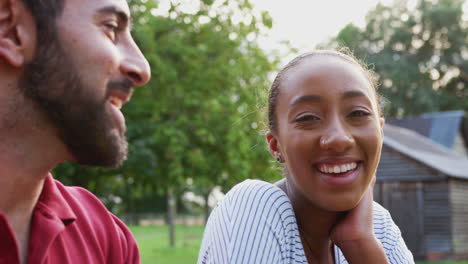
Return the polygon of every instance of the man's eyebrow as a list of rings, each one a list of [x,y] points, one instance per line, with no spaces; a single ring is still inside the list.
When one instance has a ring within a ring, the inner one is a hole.
[[[322,99],[322,97],[318,95],[305,95],[296,98],[291,102],[289,106],[291,107],[297,104],[305,102],[314,102],[321,101]]]
[[[132,23],[132,17],[127,13],[121,9],[116,6],[112,6],[106,6],[102,8],[101,8],[96,12],[99,14],[112,14],[118,17],[119,23],[121,23],[127,25],[131,31]]]

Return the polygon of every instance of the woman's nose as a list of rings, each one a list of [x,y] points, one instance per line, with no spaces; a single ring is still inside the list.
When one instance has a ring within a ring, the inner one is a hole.
[[[322,149],[327,150],[334,152],[339,153],[345,152],[355,144],[355,141],[352,135],[349,133],[344,125],[337,121],[332,124],[330,128],[326,130],[320,138],[319,144]]]

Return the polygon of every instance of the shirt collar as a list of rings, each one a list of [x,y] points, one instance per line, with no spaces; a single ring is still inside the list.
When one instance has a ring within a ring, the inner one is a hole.
[[[64,198],[62,193],[59,189],[58,185],[62,185],[58,181],[54,180],[51,174],[49,173],[44,182],[44,186],[38,201],[37,205],[48,211],[52,214],[56,215],[66,226],[76,220],[76,215],[68,204],[67,200]]]

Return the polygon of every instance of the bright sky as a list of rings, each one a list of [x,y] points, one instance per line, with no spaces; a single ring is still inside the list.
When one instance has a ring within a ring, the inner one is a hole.
[[[282,40],[289,40],[294,47],[298,48],[301,53],[312,49],[318,44],[337,34],[343,27],[350,23],[360,26],[364,26],[366,13],[380,2],[386,4],[391,3],[391,0],[290,0],[286,1],[274,0],[251,0],[256,9],[269,12],[273,19],[274,24],[269,36],[261,41],[261,45],[267,49],[273,49],[278,47],[277,43]]]
[[[267,36],[259,40],[262,47],[268,50],[279,49],[281,41],[289,41],[293,47],[298,48],[300,53],[308,51],[314,48],[318,44],[334,36],[345,26],[349,23],[362,27],[365,25],[365,17],[368,11],[377,5],[379,2],[387,5],[395,1],[393,0],[250,0],[256,10],[261,11],[268,11],[273,20],[273,27]],[[159,11],[154,14],[165,14],[169,9],[171,1],[183,3],[188,12],[197,10],[199,0],[156,0],[159,4]],[[465,0],[464,9],[465,14],[464,18],[468,20],[468,0]],[[409,8],[416,7],[418,0],[408,0]]]

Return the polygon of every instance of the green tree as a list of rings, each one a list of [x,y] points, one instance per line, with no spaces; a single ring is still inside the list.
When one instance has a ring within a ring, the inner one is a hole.
[[[184,11],[184,7],[174,1],[166,15],[154,16],[147,12],[138,19],[144,22],[140,24],[135,36],[151,63],[153,79],[149,85],[137,92],[131,111],[136,111],[129,119],[155,124],[155,128],[144,132],[139,138],[151,138],[152,143],[148,145],[152,151],[156,164],[152,181],[155,189],[165,190],[170,186],[180,190],[188,178],[194,179],[194,190],[206,197],[214,186],[220,186],[226,190],[243,179],[251,177],[265,178],[272,174],[269,164],[269,160],[259,122],[263,111],[257,102],[265,100],[265,92],[269,84],[268,73],[274,70],[275,61],[270,61],[264,51],[259,48],[255,40],[260,33],[271,26],[271,20],[267,14],[253,15],[252,7],[248,1],[199,1],[197,9],[191,12]]]
[[[463,18],[463,7],[464,0],[420,0],[415,8],[408,8],[408,1],[399,0],[388,6],[379,4],[366,15],[367,26],[362,29],[350,24],[343,28],[330,45],[344,45],[353,50],[356,56],[373,65],[380,78],[381,88],[380,92],[390,101],[386,113],[391,116],[399,116],[405,114],[418,114],[423,112],[468,109],[468,50],[466,44],[468,40],[468,23]]]
[[[167,194],[177,195],[187,190],[186,181],[190,178],[194,183],[191,190],[203,196],[206,206],[205,213],[208,214],[207,199],[213,187],[220,186],[226,190],[243,179],[252,177],[267,178],[275,174],[269,170],[268,156],[258,122],[261,118],[261,109],[258,104],[259,98],[263,101],[268,83],[268,73],[274,69],[274,64],[258,46],[255,40],[261,32],[271,26],[271,20],[267,14],[253,15],[252,7],[248,1],[198,1],[195,10],[185,11],[184,6],[174,1],[165,15],[154,16],[155,9],[149,8],[150,12],[143,13],[137,17],[140,24],[135,36],[149,60],[152,67],[153,81],[138,93],[128,112],[132,121],[155,124],[154,129],[145,130],[136,137],[142,139],[151,138],[145,145],[149,148],[156,163],[153,171],[145,172],[152,180],[147,180],[148,191],[165,190]],[[133,7],[137,10],[148,10],[148,3],[134,1]],[[174,198],[169,195],[169,205],[173,205]],[[139,160],[134,160],[135,166],[139,166]],[[169,219],[175,218],[169,213]]]
[[[122,213],[133,213],[166,208],[166,204],[161,204],[161,198],[172,193],[177,196],[185,191],[190,190],[207,198],[214,186],[221,186],[224,192],[245,178],[276,179],[280,175],[271,165],[264,138],[261,124],[267,89],[270,84],[268,74],[276,69],[277,58],[272,59],[257,45],[256,38],[272,26],[271,18],[266,13],[256,14],[248,0],[230,1],[194,1],[196,8],[187,11],[183,4],[173,0],[167,12],[161,12],[154,1],[133,0],[129,2],[134,18],[134,36],[138,44],[149,61],[152,68],[152,80],[145,87],[137,88],[132,99],[123,109],[127,119],[130,156],[122,168],[114,170],[82,168],[72,165],[62,165],[57,170],[57,175],[70,184],[78,184],[89,188]],[[186,184],[188,179],[192,179],[193,185]]]

